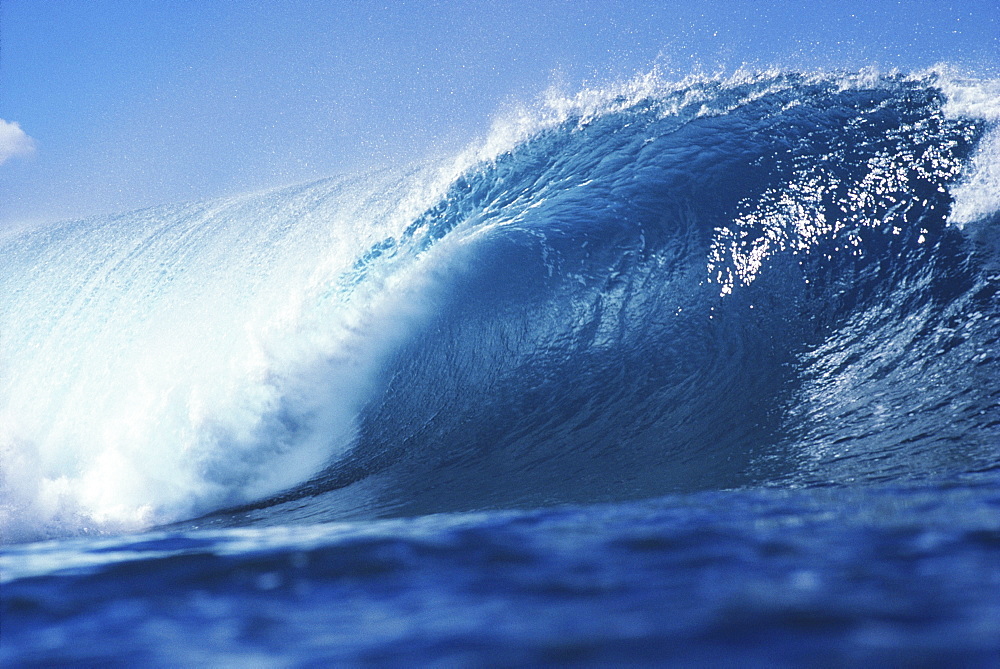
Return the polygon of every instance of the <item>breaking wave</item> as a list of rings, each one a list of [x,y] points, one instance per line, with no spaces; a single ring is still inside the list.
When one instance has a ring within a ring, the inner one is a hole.
[[[948,75],[797,74],[771,72],[669,82],[655,75],[507,112],[487,139],[455,158],[257,194],[49,226],[0,237],[0,456],[0,527],[5,541],[136,528],[216,514],[197,522],[266,523],[647,498],[672,492],[768,485],[858,484],[943,476],[998,467],[1000,428],[1000,139],[997,85]]]

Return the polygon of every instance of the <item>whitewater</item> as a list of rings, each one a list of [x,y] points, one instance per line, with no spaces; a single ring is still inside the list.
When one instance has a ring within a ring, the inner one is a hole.
[[[2,664],[109,661],[122,663],[573,664],[719,663],[736,653],[750,663],[858,662],[990,664],[1000,658],[1000,86],[942,69],[911,74],[752,72],[671,80],[654,72],[624,83],[545,98],[501,113],[488,137],[457,155],[263,192],[0,233],[0,574]]]

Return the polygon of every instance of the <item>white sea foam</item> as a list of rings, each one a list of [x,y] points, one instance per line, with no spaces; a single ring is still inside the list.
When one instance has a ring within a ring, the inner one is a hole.
[[[377,383],[381,361],[430,308],[433,277],[422,265],[403,265],[381,275],[375,266],[361,286],[347,289],[336,282],[372,244],[399,232],[441,194],[434,185],[446,182],[438,172],[427,170],[403,177],[382,175],[201,204],[159,208],[112,218],[64,224],[4,239],[0,281],[6,294],[0,312],[0,537],[6,542],[89,532],[135,529],[271,494],[309,478],[353,445],[357,413]]]
[[[970,118],[985,121],[991,126],[980,142],[960,182],[952,191],[954,202],[949,222],[960,227],[984,220],[1000,212],[1000,81],[976,81],[942,73],[939,84],[947,99],[944,111],[948,116]]]
[[[962,180],[952,191],[954,202],[949,220],[953,224],[962,227],[988,218],[1000,212],[1000,124],[991,130],[981,141]]]

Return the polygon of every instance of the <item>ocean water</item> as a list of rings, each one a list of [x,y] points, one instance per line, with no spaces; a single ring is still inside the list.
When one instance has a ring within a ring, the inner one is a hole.
[[[488,136],[458,155],[430,157],[423,163],[220,200],[175,205],[6,233],[0,239],[0,664],[339,666],[599,665],[1000,666],[1000,84],[937,71],[910,74],[750,72],[669,82],[655,74],[506,112]]]

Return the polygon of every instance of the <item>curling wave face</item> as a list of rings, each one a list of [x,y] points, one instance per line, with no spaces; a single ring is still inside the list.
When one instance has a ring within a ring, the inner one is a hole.
[[[589,91],[504,117],[487,141],[453,160],[221,201],[161,208],[35,230],[2,239],[0,319],[0,522],[6,540],[143,526],[217,512],[204,523],[272,523],[646,498],[671,492],[754,486],[900,481],[994,468],[1000,461],[1000,281],[998,104],[990,86],[935,73],[912,76],[763,74],[666,82],[651,74],[612,90]]]

